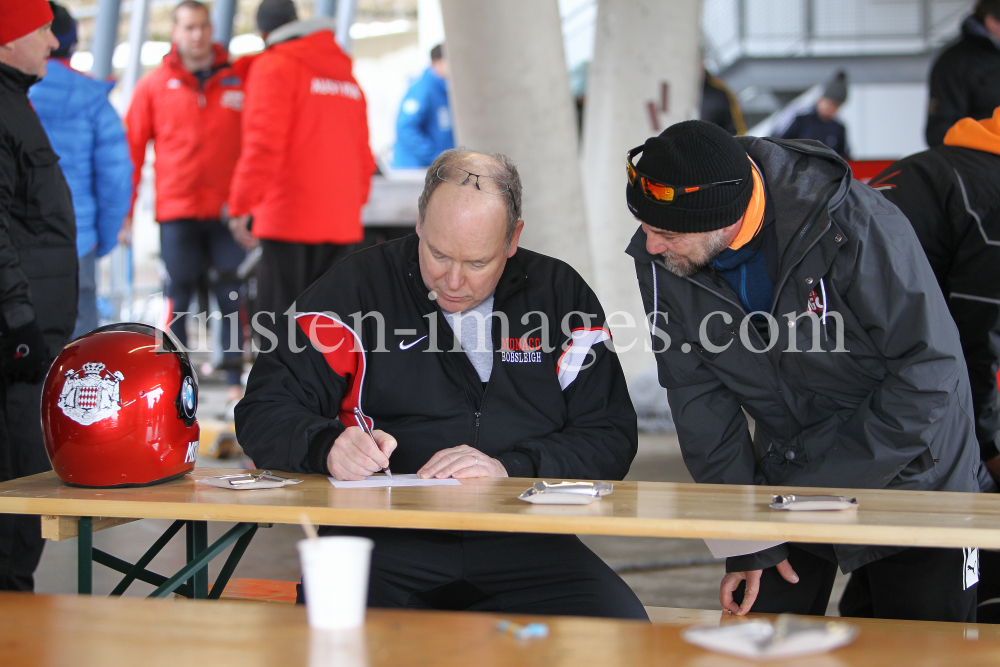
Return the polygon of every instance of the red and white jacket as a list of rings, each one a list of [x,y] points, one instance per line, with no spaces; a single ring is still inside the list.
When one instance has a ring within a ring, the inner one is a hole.
[[[236,426],[240,444],[259,466],[289,471],[327,473],[326,458],[335,438],[354,422],[353,407],[361,407],[375,427],[393,435],[400,444],[390,459],[393,472],[414,473],[437,451],[466,443],[501,461],[511,476],[596,479],[620,479],[627,473],[637,447],[636,418],[617,356],[609,347],[604,313],[594,293],[573,269],[561,261],[522,249],[509,259],[494,294],[493,365],[490,381],[484,385],[419,276],[416,235],[358,252],[337,265],[300,297],[295,323],[282,320],[271,327],[263,348],[250,375],[246,395],[236,409]]]

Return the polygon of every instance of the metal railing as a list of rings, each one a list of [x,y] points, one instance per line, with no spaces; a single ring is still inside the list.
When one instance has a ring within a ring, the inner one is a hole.
[[[705,56],[710,65],[720,70],[743,57],[791,57],[917,53],[932,50],[957,35],[962,20],[972,11],[973,0],[704,0],[702,22]]]

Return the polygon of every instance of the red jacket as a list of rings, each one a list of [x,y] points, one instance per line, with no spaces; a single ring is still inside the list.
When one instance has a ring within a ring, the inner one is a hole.
[[[260,238],[304,244],[348,244],[362,241],[361,209],[367,200],[374,163],[369,145],[365,98],[351,73],[352,60],[339,49],[330,30],[324,27],[309,33],[316,20],[287,25],[287,32],[306,35],[271,45],[255,61],[247,87],[246,109],[243,120],[243,148],[233,181],[229,204],[230,215],[254,214],[253,233]]]
[[[133,182],[138,185],[148,142],[153,139],[156,153],[156,217],[158,221],[185,219],[218,219],[229,194],[229,186],[240,152],[242,111],[244,104],[244,83],[251,58],[243,58],[230,66],[226,51],[219,45],[214,45],[216,55],[213,74],[202,87],[195,76],[184,67],[175,49],[165,57],[161,66],[145,75],[137,84],[125,120],[129,145],[134,166]]]

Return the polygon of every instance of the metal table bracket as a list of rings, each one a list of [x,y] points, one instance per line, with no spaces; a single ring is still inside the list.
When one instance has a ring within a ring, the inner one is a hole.
[[[218,599],[223,591],[259,526],[256,522],[240,522],[209,546],[207,535],[207,521],[174,521],[134,565],[93,547],[93,517],[79,517],[78,522],[78,594],[92,594],[93,578],[93,561],[126,575],[112,591],[113,596],[121,595],[136,579],[158,587],[148,597],[164,597],[174,592],[185,597],[196,599]],[[187,565],[169,578],[145,568],[182,528],[186,528]],[[208,590],[208,564],[230,545],[234,545],[212,588]]]

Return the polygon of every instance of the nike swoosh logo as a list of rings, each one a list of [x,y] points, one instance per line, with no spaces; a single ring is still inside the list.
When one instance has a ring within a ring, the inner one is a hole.
[[[399,350],[405,350],[409,349],[428,337],[427,335],[426,335],[411,343],[405,345],[403,341],[399,341]]]

